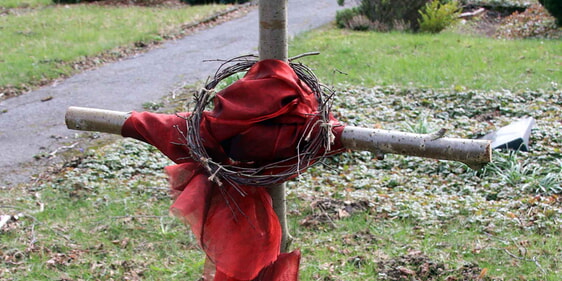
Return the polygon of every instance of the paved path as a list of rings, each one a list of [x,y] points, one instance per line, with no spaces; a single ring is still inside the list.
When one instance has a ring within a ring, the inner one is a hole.
[[[214,73],[220,63],[211,63],[202,61],[217,59],[226,59],[240,55],[257,54],[258,34],[258,12],[256,8],[243,17],[188,36],[180,40],[169,42],[157,49],[77,75],[57,84],[45,87],[36,91],[0,102],[0,112],[0,187],[13,185],[29,181],[32,175],[42,172],[50,164],[45,160],[35,160],[34,155],[51,152],[76,140],[76,131],[67,130],[64,124],[64,113],[69,106],[82,106],[124,111],[142,110],[142,104],[149,101],[156,101],[168,93],[182,83],[194,83],[205,79]],[[336,0],[288,0],[288,31],[290,36],[324,25],[334,20],[336,11],[339,7]],[[48,97],[53,97],[47,101],[40,101]]]

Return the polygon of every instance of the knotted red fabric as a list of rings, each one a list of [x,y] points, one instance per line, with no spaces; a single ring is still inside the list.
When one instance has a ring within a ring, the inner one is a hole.
[[[187,222],[208,258],[215,266],[214,281],[258,280],[271,281],[297,281],[300,256],[298,251],[280,254],[281,228],[272,206],[271,198],[264,187],[257,186],[233,185],[225,182],[221,185],[208,179],[212,177],[202,163],[192,158],[184,139],[187,131],[186,119],[191,113],[185,113],[174,115],[143,112],[133,112],[122,127],[122,135],[152,144],[178,165],[166,167],[174,200],[170,212]],[[207,152],[214,162],[229,165],[244,164],[258,167],[293,157],[297,154],[306,125],[317,118],[319,106],[315,95],[305,83],[301,81],[288,63],[277,60],[263,60],[253,65],[245,76],[217,94],[214,100],[214,109],[203,113],[200,125],[200,136]],[[335,137],[330,153],[341,151],[342,146],[339,140],[343,127],[330,115],[330,124]]]

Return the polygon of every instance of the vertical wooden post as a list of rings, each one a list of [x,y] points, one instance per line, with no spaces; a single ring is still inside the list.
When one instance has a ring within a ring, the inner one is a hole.
[[[259,54],[260,60],[269,59],[275,59],[287,61],[288,57],[287,28],[287,0],[259,0]],[[285,184],[281,183],[267,187],[272,199],[274,210],[278,217],[282,230],[281,252],[287,252],[292,240],[288,230],[286,215],[286,205]]]
[[[259,56],[261,60],[268,59],[276,59],[286,61],[288,56],[287,29],[287,0],[259,0]]]
[[[278,217],[282,229],[281,252],[288,252],[292,241],[292,238],[289,232],[288,228],[286,212],[286,204],[285,183],[280,183],[266,187],[272,199],[273,204],[273,208]]]

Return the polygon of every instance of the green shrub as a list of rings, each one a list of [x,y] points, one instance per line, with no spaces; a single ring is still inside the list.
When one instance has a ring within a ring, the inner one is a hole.
[[[347,9],[337,11],[336,16],[336,25],[340,28],[345,28],[355,30],[366,30],[371,29],[372,25],[369,19],[365,16],[361,14],[360,9],[356,7]]]
[[[371,29],[375,29],[379,31],[402,30],[410,30],[417,31],[419,28],[419,24],[418,19],[421,17],[419,11],[427,3],[432,0],[357,0],[360,2],[357,8],[360,14],[366,17],[370,22],[369,24]],[[346,15],[348,20],[351,22],[364,22],[364,18],[354,16]],[[343,0],[337,0],[339,5],[343,5],[345,1]]]
[[[562,27],[562,0],[539,0],[539,3],[545,7],[554,18],[556,18],[556,22],[557,26]]]
[[[350,9],[345,9],[337,11],[336,14],[336,19],[335,17],[337,27],[342,28],[346,28],[348,24],[348,22],[350,22],[353,17],[359,14],[359,10],[356,8],[348,8]]]
[[[460,13],[461,9],[457,1],[450,1],[446,3],[442,3],[439,1],[433,1],[426,4],[424,8],[419,11],[421,17],[422,18],[418,19],[420,27],[420,32],[434,33],[438,33],[458,20],[458,16]]]
[[[416,31],[419,29],[418,19],[420,18],[419,10],[431,0],[362,0],[361,5],[359,6],[363,14],[374,23],[378,25],[380,29],[384,30],[401,29],[405,26],[409,29]]]

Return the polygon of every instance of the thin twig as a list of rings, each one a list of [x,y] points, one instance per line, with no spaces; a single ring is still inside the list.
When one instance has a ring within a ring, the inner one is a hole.
[[[314,52],[309,52],[301,54],[298,55],[290,58],[287,60],[291,61],[299,59],[303,57],[315,55],[319,55],[321,53],[316,51]]]
[[[77,142],[67,146],[63,146],[59,147],[50,153],[49,152],[49,157],[53,157],[59,152],[63,150],[66,150],[74,148],[75,146],[79,144],[79,142]]]
[[[10,205],[0,205],[0,208],[7,209],[23,210],[25,209],[23,208]]]
[[[158,219],[167,217],[169,216],[165,216],[147,215],[133,215],[135,216],[129,215],[125,215],[123,216],[111,216],[108,218],[115,219],[119,219],[134,218],[132,219],[141,218],[151,218]]]
[[[177,95],[177,93],[184,89],[188,84],[187,82],[184,82],[180,84],[173,89],[171,91],[172,97],[171,95],[172,99],[175,99]]]
[[[530,259],[518,256],[512,253],[508,250],[504,248],[503,250],[510,256],[515,259],[522,260],[520,261],[534,262],[535,264],[543,274],[546,274],[546,272],[537,259],[536,256],[534,256]]]
[[[334,221],[333,221],[331,217],[327,212],[322,206],[318,206],[318,207],[322,212],[323,215],[328,218],[328,219],[331,224],[335,229],[338,228]]]
[[[30,246],[35,244],[37,241],[35,233],[35,222],[34,222],[31,227],[31,235]]]

